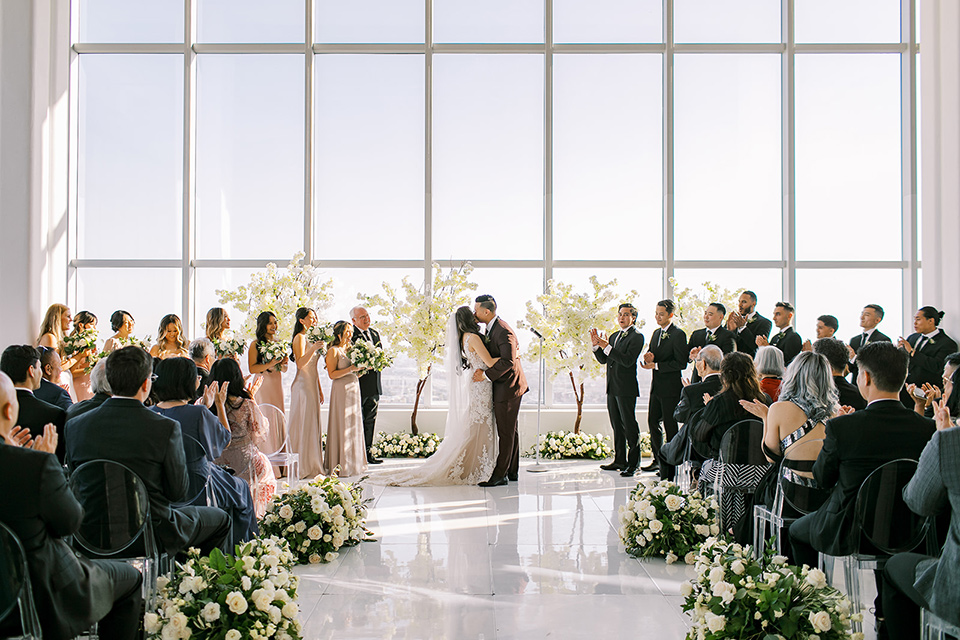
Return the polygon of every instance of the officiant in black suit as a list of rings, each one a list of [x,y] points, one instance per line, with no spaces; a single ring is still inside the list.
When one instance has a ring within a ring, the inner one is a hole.
[[[769,341],[763,337],[758,337],[756,341],[758,346],[775,346],[783,352],[785,366],[789,366],[793,359],[803,350],[803,340],[792,326],[795,309],[789,302],[777,302],[773,316],[775,324],[779,331]]]
[[[727,320],[727,329],[736,333],[736,340],[737,350],[746,353],[752,357],[756,354],[758,348],[757,337],[761,336],[766,339],[769,335],[772,327],[771,321],[756,312],[757,296],[753,291],[747,290],[740,295],[738,302],[738,311],[730,313]]]
[[[856,356],[860,349],[868,343],[882,341],[891,343],[891,339],[876,328],[884,317],[884,310],[880,305],[867,304],[862,311],[860,318],[860,326],[864,332],[851,338],[847,347],[849,362],[850,379],[855,385],[858,372],[856,361]]]
[[[685,332],[673,324],[675,306],[672,300],[667,299],[657,303],[655,318],[659,327],[654,331],[647,351],[644,355],[642,368],[652,370],[652,380],[648,410],[648,426],[654,460],[642,470],[653,471],[659,468],[658,460],[665,433],[667,442],[677,434],[678,426],[673,414],[680,398],[683,387],[681,373],[687,366],[689,354]],[[626,470],[620,475],[627,475]]]
[[[636,403],[639,396],[639,387],[637,375],[637,362],[644,345],[644,336],[634,327],[639,313],[632,304],[624,303],[619,306],[617,319],[620,329],[607,338],[602,337],[596,329],[591,330],[592,349],[597,360],[606,367],[607,410],[614,436],[614,463],[601,465],[601,469],[615,471],[626,471],[633,476],[640,460],[639,427],[636,417]]]
[[[43,434],[45,425],[51,424],[56,428],[59,438],[56,453],[58,459],[62,464],[65,458],[65,445],[64,426],[66,419],[66,413],[62,408],[55,406],[36,397],[35,392],[39,387],[42,379],[41,356],[39,349],[29,345],[11,345],[5,349],[0,359],[0,369],[11,378],[15,387],[19,408],[16,425],[28,430],[35,436]]]
[[[359,376],[361,402],[361,406],[367,462],[371,464],[381,464],[382,460],[374,457],[371,451],[375,434],[375,428],[378,411],[379,400],[382,393],[381,372],[374,370],[369,370]],[[358,306],[351,309],[351,319],[355,327],[352,336],[352,342],[363,339],[378,347],[383,347],[379,333],[371,327],[371,319],[367,310],[363,307]]]
[[[906,384],[915,384],[918,388],[927,383],[941,388],[945,357],[958,351],[958,344],[938,327],[945,313],[931,306],[925,306],[918,310],[914,318],[914,326],[915,332],[905,339],[900,338],[897,345],[909,355],[909,366]],[[901,399],[906,407],[913,408],[915,403],[905,388],[901,390]]]
[[[694,362],[701,349],[708,345],[716,345],[724,355],[733,351],[736,345],[736,336],[733,331],[722,326],[726,312],[725,306],[719,302],[713,302],[708,305],[704,312],[704,322],[705,328],[693,331],[688,342],[689,352],[689,362]],[[691,382],[696,383],[701,379],[696,367],[694,367],[691,377]]]

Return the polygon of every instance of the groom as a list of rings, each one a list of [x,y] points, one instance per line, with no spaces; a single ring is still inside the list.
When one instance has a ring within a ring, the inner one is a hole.
[[[474,311],[477,321],[486,324],[485,342],[491,357],[500,359],[487,371],[477,370],[474,374],[474,380],[479,383],[485,376],[492,381],[493,392],[493,407],[497,428],[499,449],[495,468],[490,479],[478,484],[483,487],[507,485],[508,480],[518,481],[519,453],[518,418],[522,396],[529,390],[520,363],[517,338],[512,329],[496,315],[497,306],[493,296],[485,294],[477,297]]]

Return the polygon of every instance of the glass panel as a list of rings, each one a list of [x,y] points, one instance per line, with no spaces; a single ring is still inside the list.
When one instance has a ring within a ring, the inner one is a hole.
[[[181,303],[182,289],[181,271],[177,269],[145,268],[81,268],[76,270],[77,305],[73,310],[89,310],[98,316],[98,330],[102,341],[113,335],[110,325],[110,317],[115,310],[122,309],[129,312],[135,319],[134,335],[142,339],[148,339],[151,344],[156,342],[158,324],[163,316],[170,313],[178,314],[183,320]]]
[[[272,0],[268,3],[258,0],[198,0],[199,4],[197,10],[198,19],[197,32],[198,42],[227,43],[263,42],[272,43],[304,42],[305,30],[304,26],[305,14],[304,0]]]
[[[796,234],[797,258],[801,260],[899,260],[901,256],[901,175],[900,56],[895,54],[845,54],[841,55],[798,55],[796,59]]]
[[[424,0],[352,0],[346,3],[341,0],[317,0],[315,9],[316,17],[316,38],[317,42],[340,43],[357,43],[362,42],[385,43],[423,43],[425,19]]]
[[[769,0],[675,0],[674,12],[675,28],[675,43],[760,43],[781,42],[781,29],[780,2]]]
[[[181,55],[101,55],[83,54],[79,61],[78,200],[77,250],[79,258],[145,259],[168,259],[181,257],[182,237],[181,232],[183,156],[183,63]]]
[[[303,247],[304,110],[303,55],[258,55],[198,55],[197,142],[197,253],[200,259],[256,258],[286,260]]]
[[[634,257],[638,238],[656,239],[643,242],[643,259],[659,259],[662,255],[662,106],[662,57],[658,55],[562,55],[554,57],[554,228],[554,254],[557,259],[609,259],[613,257]]]
[[[892,269],[849,270],[844,269],[798,269],[796,273],[797,292],[795,326],[803,338],[814,340],[817,317],[826,314],[835,316],[839,322],[837,338],[847,342],[853,337],[862,333],[859,323],[860,313],[866,304],[879,304],[884,310],[884,318],[878,329],[895,341],[901,334],[903,324],[902,309],[902,270]]]
[[[795,38],[797,43],[869,43],[900,42],[900,0],[804,0],[796,3],[795,14]]]
[[[148,2],[133,2],[129,0],[82,0],[79,4],[79,41],[93,43],[167,43],[184,42],[184,0],[152,0]]]
[[[543,181],[543,57],[539,55],[436,55],[434,61],[433,203],[433,254],[444,259],[537,259],[542,257]]]
[[[316,250],[320,259],[418,259],[423,257],[424,179],[424,61],[422,56],[379,55],[323,55],[316,58],[316,215],[317,219]],[[329,237],[346,218],[362,231],[363,242],[332,242]]]
[[[560,43],[635,43],[662,42],[662,0],[653,0],[554,0],[554,41]]]
[[[645,349],[648,340],[657,326],[654,318],[656,302],[662,298],[663,274],[661,269],[555,269],[553,279],[573,285],[584,292],[589,285],[589,277],[595,275],[603,283],[616,279],[618,290],[624,292],[635,290],[645,298],[639,299],[621,299],[636,305],[638,312],[637,324],[645,339]],[[584,385],[585,404],[606,405],[606,387],[605,378],[587,380]],[[557,377],[553,383],[553,404],[576,405],[574,390],[568,378]],[[649,393],[652,380],[652,372],[638,367],[638,374],[640,397],[637,404],[638,408],[645,408],[649,401]],[[597,327],[610,335],[617,327]]]
[[[675,109],[675,257],[680,260],[734,259],[739,260],[779,259],[781,255],[781,63],[779,55],[676,55]],[[744,231],[749,228],[749,244],[745,243]]]
[[[434,0],[434,42],[505,43],[544,43],[544,0],[486,0],[479,2],[472,0]]]
[[[756,293],[758,301],[756,311],[770,320],[776,303],[782,300],[782,271],[778,269],[676,269],[675,276],[678,287],[698,290],[704,282],[711,282],[738,294],[747,289]],[[728,312],[735,310],[728,308]]]
[[[195,273],[195,302],[194,306],[195,310],[191,330],[194,337],[205,336],[204,326],[207,311],[213,307],[222,307],[226,309],[230,317],[232,329],[238,336],[242,329],[247,313],[239,311],[231,304],[221,304],[216,290],[235,290],[242,285],[248,285],[252,272],[265,272],[265,269],[237,268],[198,268]],[[246,373],[247,370],[246,358],[241,358],[241,366]]]

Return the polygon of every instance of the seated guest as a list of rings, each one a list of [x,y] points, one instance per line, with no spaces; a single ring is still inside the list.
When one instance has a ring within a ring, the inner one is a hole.
[[[49,429],[47,435],[34,439],[33,448],[22,448],[9,444],[0,444],[0,482],[5,489],[0,496],[0,520],[14,531],[25,549],[35,604],[44,638],[56,640],[74,638],[98,622],[98,635],[106,640],[130,640],[137,637],[141,615],[141,573],[134,567],[119,561],[86,559],[77,556],[63,538],[77,532],[83,517],[83,510],[70,490],[60,464],[50,453],[56,446],[57,433]],[[11,431],[18,420],[18,403],[12,382],[6,374],[0,372],[0,440],[9,443]],[[12,611],[0,629],[1,636],[19,635],[19,628],[7,628],[6,623],[17,627],[17,616]]]
[[[90,379],[91,389],[94,394],[90,399],[79,402],[72,405],[66,410],[66,420],[70,419],[97,408],[112,396],[106,374],[106,360],[102,359],[96,363],[90,374]]]
[[[35,391],[39,388],[42,375],[39,350],[29,345],[13,345],[5,349],[0,359],[0,370],[10,377],[16,389],[19,410],[17,426],[36,434],[42,434],[46,425],[53,425],[59,435],[59,442],[56,453],[59,460],[63,463],[65,446],[64,429],[66,414],[62,408],[43,401],[35,396]]]
[[[753,291],[746,290],[740,296],[738,302],[738,311],[730,313],[727,320],[727,329],[736,332],[736,347],[738,351],[744,352],[753,357],[757,351],[757,337],[768,338],[772,327],[771,321],[756,312],[757,296]]]
[[[190,357],[196,366],[198,371],[199,379],[196,396],[201,398],[207,386],[210,384],[210,370],[216,359],[216,353],[213,342],[208,338],[199,338],[192,341],[187,349]]]
[[[860,318],[860,326],[864,332],[850,339],[848,347],[849,369],[851,376],[851,381],[855,383],[858,374],[855,362],[855,357],[861,347],[871,342],[881,341],[890,342],[890,338],[875,328],[882,321],[884,314],[883,308],[875,304],[867,304],[862,311]]]
[[[914,318],[915,333],[905,339],[900,338],[897,345],[909,355],[909,366],[906,383],[922,388],[924,384],[937,385],[941,380],[945,357],[958,351],[958,344],[938,327],[945,313],[930,306],[926,306],[918,310]],[[901,399],[905,407],[913,408],[914,404],[905,387],[901,392]]]
[[[45,347],[39,347],[41,370],[42,375],[40,385],[35,392],[36,397],[48,403],[59,407],[65,411],[73,404],[71,394],[58,384],[62,376],[61,358],[56,350]]]
[[[834,338],[839,326],[837,318],[831,315],[823,315],[818,317],[815,329],[816,339],[830,338]],[[805,351],[812,351],[813,347],[810,340],[804,340],[802,350]]]
[[[793,358],[802,351],[802,339],[791,325],[795,311],[794,307],[788,302],[777,302],[773,316],[773,321],[779,332],[768,340],[762,336],[757,336],[757,346],[771,345],[776,347],[782,351],[784,356],[784,364],[788,367]]]
[[[227,389],[225,384],[222,393],[216,383],[212,384],[202,396],[203,403],[198,405],[192,404],[198,380],[198,369],[191,360],[184,358],[169,358],[158,363],[155,370],[157,377],[153,389],[158,403],[152,410],[179,423],[183,435],[192,437],[202,445],[208,456],[200,472],[209,475],[217,506],[230,514],[233,522],[231,548],[241,542],[251,539],[258,531],[254,513],[250,489],[246,482],[214,464],[231,440],[231,436],[224,406]],[[216,411],[216,415],[211,411],[211,407]]]
[[[960,525],[960,453],[960,429],[953,424],[949,410],[939,402],[935,411],[937,431],[922,451],[916,473],[904,489],[903,496],[910,509],[919,515],[933,517],[950,514],[949,534],[939,558],[912,553],[897,554],[888,560],[883,571],[882,595],[885,618],[878,633],[878,638],[893,638],[897,640],[920,640],[920,610],[927,609],[952,625],[960,625]]]
[[[694,362],[700,349],[708,345],[714,345],[720,348],[721,352],[725,354],[734,351],[736,342],[735,334],[721,325],[726,314],[726,309],[724,305],[718,302],[708,304],[704,312],[704,328],[693,331],[687,345],[690,349],[689,362]],[[695,383],[700,381],[699,375],[695,366],[691,379]]]
[[[814,478],[820,487],[832,491],[825,503],[817,510],[800,518],[790,526],[789,533],[794,563],[817,566],[819,552],[834,556],[844,556],[861,549],[869,553],[873,548],[854,531],[856,498],[861,485],[868,475],[884,463],[903,458],[917,459],[935,431],[934,421],[923,417],[905,408],[898,398],[907,374],[908,355],[891,343],[873,342],[860,349],[857,357],[859,390],[868,403],[866,409],[831,419],[826,422],[822,449],[813,467]],[[882,610],[877,610],[877,617],[882,618]],[[883,608],[878,599],[877,606]]]
[[[97,409],[70,420],[67,426],[67,463],[72,470],[91,460],[104,459],[120,463],[131,469],[144,483],[150,496],[151,514],[157,539],[161,547],[172,555],[191,547],[198,547],[204,555],[216,547],[222,547],[229,533],[230,523],[227,513],[217,508],[192,506],[172,508],[170,504],[187,499],[188,479],[180,425],[176,421],[153,412],[142,405],[152,390],[152,358],[139,347],[130,346],[111,352],[106,361],[107,378],[114,395]]]
[[[944,361],[944,367],[942,379],[943,386],[942,391],[938,386],[927,384],[919,387],[911,383],[906,385],[907,392],[915,403],[914,409],[918,414],[934,418],[933,406],[934,400],[943,400],[952,415],[960,415],[960,393],[953,395],[953,390],[958,382],[960,367],[960,353],[955,353],[947,356]]]
[[[848,406],[855,410],[860,410],[866,408],[866,402],[860,394],[859,389],[845,378],[847,371],[847,353],[846,345],[834,338],[821,338],[814,343],[813,348],[814,352],[824,356],[829,363],[833,373],[833,378],[839,397],[839,405]]]
[[[760,385],[762,390],[775,401],[778,399],[783,376],[785,371],[783,352],[775,347],[767,345],[757,349],[754,359],[754,365],[760,378]]]

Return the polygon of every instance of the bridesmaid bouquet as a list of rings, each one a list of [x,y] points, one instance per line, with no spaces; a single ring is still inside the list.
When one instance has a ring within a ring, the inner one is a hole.
[[[245,343],[232,337],[225,336],[218,340],[212,340],[214,345],[216,354],[218,359],[228,357],[233,357],[241,355],[245,349]]]
[[[353,343],[347,354],[352,364],[360,369],[377,371],[379,372],[392,365],[393,359],[385,353],[382,347],[378,347],[365,340],[360,339]]]
[[[257,349],[265,363],[275,359],[281,359],[289,355],[289,347],[288,343],[276,341],[262,341],[257,343]],[[279,363],[275,368],[276,371],[281,371]]]
[[[328,344],[333,342],[334,338],[332,325],[328,324],[323,325],[318,324],[311,327],[306,330],[306,338],[309,342],[314,343],[322,341]]]
[[[89,374],[97,363],[101,360],[109,356],[109,352],[103,351],[99,351],[87,357],[88,366],[86,368],[84,372],[87,374]]]
[[[121,344],[121,348],[129,346],[135,346],[140,348],[149,353],[150,349],[149,340],[143,340],[132,335],[125,338],[120,337],[116,340]]]
[[[97,346],[98,332],[94,329],[89,329],[76,334],[71,334],[63,337],[62,342],[63,356],[69,357],[77,353],[89,350],[97,351]]]
[[[694,564],[699,548],[711,535],[715,536],[719,533],[717,504],[715,498],[703,499],[697,490],[688,494],[683,493],[677,484],[669,481],[659,481],[648,486],[640,482],[630,494],[626,503],[619,508],[619,535],[625,546],[628,554],[637,557],[664,556],[669,565],[681,558],[686,564]]]

